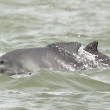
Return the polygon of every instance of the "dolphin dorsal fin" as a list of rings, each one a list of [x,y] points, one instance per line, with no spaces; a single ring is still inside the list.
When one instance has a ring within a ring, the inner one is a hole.
[[[94,41],[90,43],[84,48],[85,51],[90,52],[90,53],[94,51],[99,51],[97,49],[98,45],[98,41]]]
[[[67,43],[53,43],[47,46],[48,47],[52,47],[50,48],[57,49],[59,51],[68,53],[73,54],[74,53],[78,53],[78,49],[82,46],[82,44],[78,42],[71,42]]]

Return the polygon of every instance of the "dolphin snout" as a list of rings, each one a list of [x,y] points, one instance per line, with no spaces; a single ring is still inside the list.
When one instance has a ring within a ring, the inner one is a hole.
[[[0,72],[1,74],[5,74],[8,69],[5,65],[0,65]]]

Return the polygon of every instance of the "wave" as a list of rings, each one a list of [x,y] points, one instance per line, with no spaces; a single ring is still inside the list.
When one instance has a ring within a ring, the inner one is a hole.
[[[18,75],[12,76],[4,75],[0,75],[0,82],[1,86],[0,89],[13,89],[22,90],[26,90],[30,88],[31,89],[37,90],[56,91],[66,91],[79,92],[96,91],[110,91],[110,77],[109,69],[95,69],[80,71],[67,72],[63,71],[56,71],[45,69],[41,69],[41,70],[31,75]]]

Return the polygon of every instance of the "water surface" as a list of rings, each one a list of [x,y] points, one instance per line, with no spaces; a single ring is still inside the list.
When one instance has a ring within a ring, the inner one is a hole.
[[[85,46],[90,42],[97,40],[99,41],[99,50],[104,53],[110,56],[110,36],[109,38],[110,32],[110,4],[108,0],[63,0],[57,0],[59,1],[51,0],[21,0],[17,1],[13,0],[8,1],[6,0],[0,0],[0,55],[10,50],[20,48],[44,46],[54,42],[64,42],[79,41]],[[31,75],[24,76],[14,76],[0,75],[0,110],[61,110],[105,110],[110,110],[110,69],[95,69],[83,71],[68,72],[62,71],[56,71],[45,69],[41,69],[41,70]]]

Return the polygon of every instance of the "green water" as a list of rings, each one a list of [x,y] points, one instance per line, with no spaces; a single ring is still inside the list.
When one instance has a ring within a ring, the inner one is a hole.
[[[10,50],[19,48],[32,47],[45,46],[51,43],[56,42],[64,42],[79,41],[85,46],[90,42],[94,40],[99,40],[99,50],[104,53],[110,56],[110,11],[109,13],[110,7],[110,1],[106,0],[45,0],[17,0],[19,1],[13,0],[0,0],[0,55]],[[62,71],[56,71],[45,69],[41,69],[41,70],[29,76],[14,76],[0,75],[0,110],[61,110],[110,110],[110,69],[95,69],[83,71],[68,72]]]

